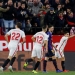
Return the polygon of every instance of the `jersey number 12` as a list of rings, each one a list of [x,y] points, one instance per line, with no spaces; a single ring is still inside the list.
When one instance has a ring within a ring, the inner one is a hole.
[[[36,40],[38,43],[42,44],[43,38],[42,36],[38,36],[37,35]]]

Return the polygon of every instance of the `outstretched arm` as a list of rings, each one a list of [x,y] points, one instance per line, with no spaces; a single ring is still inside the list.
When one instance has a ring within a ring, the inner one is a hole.
[[[71,38],[75,36],[75,35],[72,35],[67,38]]]

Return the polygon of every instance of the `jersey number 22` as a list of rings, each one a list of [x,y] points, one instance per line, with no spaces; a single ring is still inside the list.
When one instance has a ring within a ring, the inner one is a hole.
[[[19,36],[20,38],[20,33],[17,33],[13,32],[12,35],[12,40],[18,40]]]

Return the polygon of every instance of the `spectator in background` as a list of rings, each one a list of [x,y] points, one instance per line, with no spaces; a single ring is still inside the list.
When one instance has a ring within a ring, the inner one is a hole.
[[[5,8],[7,9],[2,8],[3,4],[3,0],[0,0],[0,27],[3,27],[3,12],[5,12],[9,10],[9,7]],[[2,28],[1,29],[2,31]]]
[[[67,22],[69,29],[68,27],[69,32],[71,28],[73,26],[75,26],[75,18],[73,12],[70,12],[67,17]]]
[[[29,19],[26,21],[26,25],[25,30],[27,34],[31,33],[31,28],[32,26]]]
[[[7,5],[2,6],[5,8],[9,7],[10,9],[6,12],[3,14],[3,20],[4,18],[3,22],[4,21],[5,30],[5,34],[9,29],[14,27],[14,16],[16,15],[16,11],[13,5],[13,4],[12,0],[8,0],[8,1]],[[8,28],[8,29],[7,30],[7,28]]]
[[[45,10],[46,12],[50,11],[50,4],[46,4],[45,6]]]
[[[32,7],[33,3],[33,0],[28,0],[28,5],[27,3],[28,7]]]
[[[67,17],[67,22],[69,26],[75,26],[75,18],[73,12],[70,12]]]
[[[31,13],[32,11],[31,6],[32,8],[33,2],[32,0],[28,0],[28,4],[27,2],[29,12]]]
[[[56,29],[54,30],[58,30],[57,33],[57,34],[61,34],[62,33],[63,35],[64,28],[66,25],[67,24],[63,14],[63,12],[59,12],[58,16],[56,20],[56,26],[55,24]]]
[[[32,25],[36,25],[34,24],[37,23],[37,27],[41,26],[40,25],[40,19],[38,17],[39,10],[41,9],[43,5],[41,1],[39,0],[33,0],[33,4],[31,1],[32,0],[28,0],[30,1],[29,5],[31,5],[27,7],[29,7],[29,12],[30,10],[33,16],[32,17],[32,22],[31,20]]]
[[[70,34],[70,35],[74,35],[75,33],[75,27],[71,27]]]
[[[54,7],[55,11],[58,5],[59,3],[60,5],[60,0],[52,0],[51,5],[53,7]]]
[[[30,4],[31,6],[31,12],[34,16],[34,14],[37,15],[40,9],[40,7],[41,9],[43,5],[42,2],[41,2],[37,0],[33,0],[33,3]],[[32,4],[33,5],[31,5],[31,4]]]
[[[44,3],[44,5],[49,4],[50,4],[49,0],[45,0]]]
[[[21,0],[21,3],[24,3],[26,8],[28,7],[27,2],[29,0]]]
[[[62,5],[60,4],[59,3],[55,11],[58,16],[58,14],[59,12],[64,10],[62,10]]]
[[[67,8],[66,9],[66,15],[67,15],[71,12],[71,8],[69,7]]]
[[[21,7],[17,10],[17,21],[22,23],[22,27],[23,31],[25,27],[25,22],[26,18],[28,18],[29,13],[25,5],[25,3],[21,3]]]
[[[46,13],[45,9],[42,8],[42,10],[41,8],[38,14],[38,16],[40,20],[40,26],[43,26],[44,24],[44,18]]]
[[[65,8],[72,6],[71,5],[70,0],[65,0]]]
[[[49,24],[55,25],[56,21],[56,14],[54,12],[54,8],[52,7],[51,6],[50,11],[47,12],[45,16],[44,21],[45,25],[51,25]]]
[[[14,4],[14,8],[17,9],[19,9],[21,6],[21,2],[20,1],[16,1]]]

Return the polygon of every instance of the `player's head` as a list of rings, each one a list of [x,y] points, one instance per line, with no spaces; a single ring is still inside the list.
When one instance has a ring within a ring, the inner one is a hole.
[[[46,32],[47,30],[47,26],[45,25],[43,26],[42,27],[42,31]]]
[[[66,31],[64,32],[64,36],[69,37],[69,33],[70,32]]]
[[[15,26],[15,28],[19,28],[20,29],[22,25],[20,22],[17,22]]]
[[[54,27],[55,26],[51,25],[48,27],[50,32],[53,32],[54,31]]]

